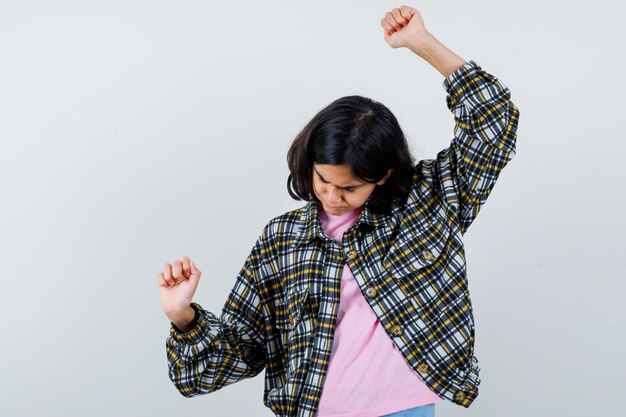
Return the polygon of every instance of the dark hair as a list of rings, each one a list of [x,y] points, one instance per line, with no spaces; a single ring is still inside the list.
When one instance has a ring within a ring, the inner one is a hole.
[[[338,165],[347,164],[355,177],[367,182],[374,183],[380,181],[391,167],[394,171],[384,184],[375,188],[368,203],[370,209],[375,212],[388,212],[392,201],[404,202],[410,188],[413,172],[413,159],[409,151],[408,144],[396,118],[390,110],[381,103],[365,97],[356,95],[339,98],[317,113],[296,137],[290,147],[287,157],[290,173],[287,183],[288,191],[291,197],[297,200],[317,199],[314,194],[312,184],[312,173],[313,163]]]

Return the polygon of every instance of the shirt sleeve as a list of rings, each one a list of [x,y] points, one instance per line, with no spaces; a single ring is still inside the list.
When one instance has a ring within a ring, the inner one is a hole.
[[[261,242],[260,237],[237,277],[234,285],[225,303],[220,317],[204,309],[197,303],[190,304],[196,312],[195,325],[186,332],[181,332],[174,324],[170,322],[170,333],[166,341],[166,349],[170,379],[183,396],[191,397],[212,392],[243,379],[253,377],[266,367],[265,352],[266,341],[264,308],[259,295],[257,280],[259,276],[259,258]]]
[[[425,169],[432,169],[442,188],[445,200],[450,210],[458,212],[458,221],[462,234],[466,231],[475,218],[488,197],[501,171],[514,156],[516,151],[516,134],[519,116],[519,111],[510,99],[510,90],[495,77],[484,71],[475,61],[470,61],[444,79],[443,85],[447,93],[447,106],[454,116],[455,125],[453,138],[449,147],[439,152],[433,165],[425,164]]]

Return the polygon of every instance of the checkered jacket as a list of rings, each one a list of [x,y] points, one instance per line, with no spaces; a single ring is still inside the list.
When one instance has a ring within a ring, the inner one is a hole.
[[[183,333],[171,323],[166,345],[170,379],[182,395],[189,397],[209,393],[265,370],[264,404],[277,416],[315,417],[330,357],[339,302],[342,267],[347,263],[368,303],[393,342],[420,379],[434,392],[453,403],[468,407],[477,396],[480,370],[474,351],[474,322],[466,273],[463,236],[490,194],[500,172],[514,155],[519,112],[510,99],[509,89],[471,60],[444,80],[447,105],[455,119],[454,135],[449,147],[439,152],[434,159],[420,160],[415,166],[412,188],[405,204],[394,204],[389,214],[375,214],[365,204],[355,224],[345,232],[341,245],[323,233],[314,202],[272,219],[264,228],[240,272],[219,317],[195,303],[196,317],[192,330]]]

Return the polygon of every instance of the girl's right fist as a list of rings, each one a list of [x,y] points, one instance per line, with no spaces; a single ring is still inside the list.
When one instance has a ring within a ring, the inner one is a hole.
[[[176,259],[171,264],[167,263],[164,266],[163,271],[157,273],[157,281],[159,285],[161,306],[166,315],[171,316],[175,315],[189,308],[200,279],[201,272],[187,256],[183,256],[180,260]]]

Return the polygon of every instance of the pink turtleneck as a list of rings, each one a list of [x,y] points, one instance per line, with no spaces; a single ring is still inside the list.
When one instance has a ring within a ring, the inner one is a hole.
[[[339,310],[329,365],[316,417],[375,417],[439,401],[441,398],[427,387],[419,378],[416,373],[405,360],[382,326],[367,302],[348,266],[344,265],[342,276]],[[333,215],[326,213],[320,205],[318,211],[321,224],[325,234],[341,243],[344,231],[355,223],[361,210],[356,209],[341,215]]]

